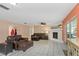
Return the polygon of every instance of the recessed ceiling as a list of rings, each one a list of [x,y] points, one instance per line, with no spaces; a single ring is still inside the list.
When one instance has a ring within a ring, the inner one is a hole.
[[[6,6],[11,9],[7,10],[5,10],[0,7],[0,19],[8,20],[18,23],[25,23],[25,22],[29,24],[39,24],[41,22],[45,22],[49,25],[53,25],[51,26],[56,25],[57,25],[61,23],[61,22],[68,14],[74,7],[76,4],[74,3],[17,3],[16,6],[12,5],[8,3],[6,4],[4,3],[2,4]]]

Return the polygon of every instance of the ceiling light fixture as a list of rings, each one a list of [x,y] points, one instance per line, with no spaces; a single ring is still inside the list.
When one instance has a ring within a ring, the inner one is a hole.
[[[11,4],[15,6],[16,6],[16,3],[9,3]]]

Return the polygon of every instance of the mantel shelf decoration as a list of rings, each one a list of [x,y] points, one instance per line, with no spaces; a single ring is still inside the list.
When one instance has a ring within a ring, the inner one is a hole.
[[[39,23],[42,25],[46,25],[46,23],[44,22]]]

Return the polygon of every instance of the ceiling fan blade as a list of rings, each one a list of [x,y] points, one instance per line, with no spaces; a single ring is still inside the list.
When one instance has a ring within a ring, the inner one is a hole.
[[[5,10],[9,10],[9,8],[1,4],[0,3],[0,7],[4,8]]]

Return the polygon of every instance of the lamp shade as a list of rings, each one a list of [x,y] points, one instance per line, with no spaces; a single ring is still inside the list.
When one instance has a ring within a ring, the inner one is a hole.
[[[9,29],[9,36],[15,36],[16,33],[14,32],[16,31],[14,27],[12,26],[10,26]]]

